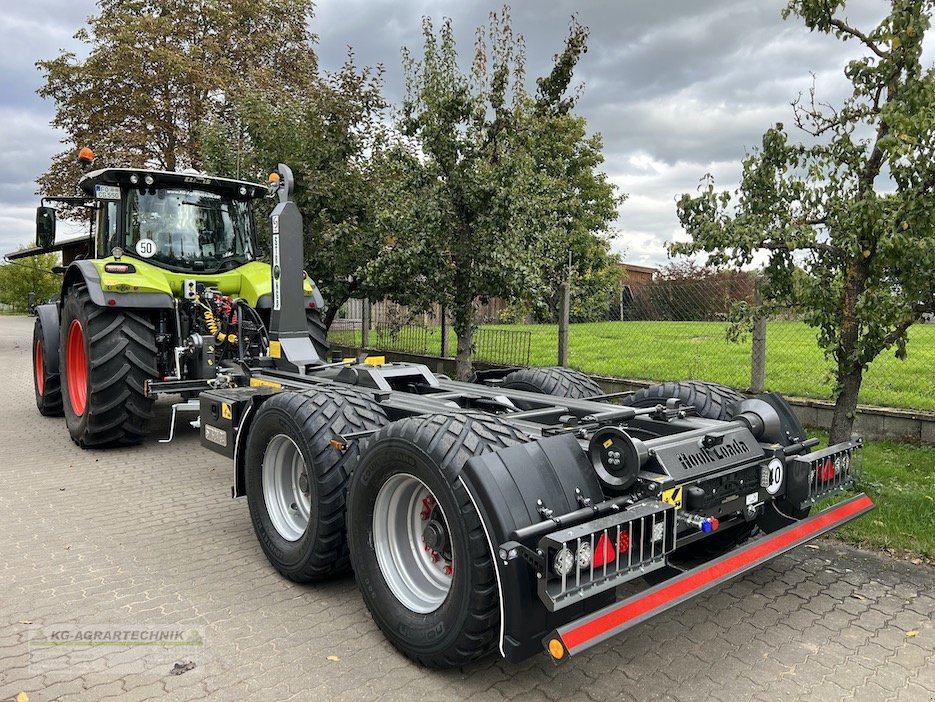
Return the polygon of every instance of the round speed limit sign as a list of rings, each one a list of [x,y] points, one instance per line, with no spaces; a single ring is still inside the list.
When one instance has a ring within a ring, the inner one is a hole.
[[[145,258],[149,258],[155,255],[156,251],[156,244],[152,239],[146,238],[142,238],[136,243],[135,248],[136,251],[139,256]]]

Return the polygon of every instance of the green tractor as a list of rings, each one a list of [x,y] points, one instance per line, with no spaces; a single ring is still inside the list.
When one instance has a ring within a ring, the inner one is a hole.
[[[63,252],[61,296],[37,307],[32,351],[36,405],[43,416],[64,416],[71,437],[81,448],[137,444],[148,434],[155,395],[172,391],[191,398],[214,382],[226,362],[232,366],[249,345],[254,353],[267,354],[279,346],[267,334],[274,305],[274,287],[279,281],[268,263],[259,260],[253,202],[268,194],[265,185],[209,176],[192,171],[172,172],[127,168],[108,168],[87,172],[79,181],[82,197],[44,198],[37,212],[36,248],[7,256],[12,259],[53,251]],[[308,337],[319,360],[327,355],[325,331],[320,314],[324,299],[307,275],[302,283]],[[56,205],[89,211],[89,236],[55,243]],[[89,167],[92,156],[85,148],[78,160]]]

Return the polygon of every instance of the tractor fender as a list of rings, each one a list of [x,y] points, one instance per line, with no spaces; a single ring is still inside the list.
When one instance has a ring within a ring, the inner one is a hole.
[[[41,342],[43,349],[48,349],[51,353],[45,354],[44,363],[49,374],[59,374],[59,340],[60,328],[59,307],[57,303],[46,303],[36,306],[35,312],[41,324],[42,336]]]
[[[501,607],[500,652],[508,660],[519,661],[541,651],[541,639],[556,627],[590,613],[613,602],[613,591],[590,597],[582,602],[550,613],[538,597],[536,573],[532,566],[520,557],[504,562],[499,556],[499,545],[509,541],[516,530],[542,521],[552,515],[557,516],[580,509],[585,504],[597,504],[605,499],[595,472],[585,452],[571,434],[565,434],[512,446],[469,459],[464,465],[459,476],[472,498],[484,524],[496,567]]]
[[[311,294],[308,290],[304,290],[304,305],[310,308],[316,308],[320,310],[324,308],[324,299],[319,290],[317,285],[313,285]],[[267,293],[260,296],[257,300],[256,308],[260,309],[268,309],[272,307],[272,293]]]
[[[65,273],[62,285],[62,297],[64,297],[70,287],[76,284],[82,284],[86,286],[92,302],[97,305],[121,308],[164,309],[172,309],[174,305],[173,298],[165,293],[157,292],[132,292],[128,293],[103,291],[98,270],[90,260],[76,260],[69,265]]]

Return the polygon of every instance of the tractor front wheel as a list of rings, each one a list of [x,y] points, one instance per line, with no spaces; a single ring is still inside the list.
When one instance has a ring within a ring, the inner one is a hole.
[[[157,375],[155,335],[153,323],[134,311],[101,307],[93,303],[85,286],[77,284],[69,290],[62,308],[59,357],[64,411],[67,427],[74,442],[83,448],[137,444],[146,436],[152,413],[153,399],[145,395],[145,382]]]

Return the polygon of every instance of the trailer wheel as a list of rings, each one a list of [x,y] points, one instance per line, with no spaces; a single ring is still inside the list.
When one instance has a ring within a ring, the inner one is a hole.
[[[527,368],[515,371],[504,377],[500,387],[544,394],[573,399],[584,399],[605,394],[600,386],[585,374],[573,369],[561,367],[549,367],[547,368]]]
[[[364,441],[349,441],[342,451],[340,437],[349,433],[377,429],[389,423],[382,408],[364,392],[335,387],[301,393],[284,391],[263,403],[249,429],[245,457],[247,498],[254,529],[262,549],[273,566],[284,576],[296,582],[310,582],[348,571],[349,560],[345,527],[345,498],[348,478],[355,467]]]
[[[319,310],[316,308],[306,308],[305,312],[308,331],[314,348],[319,357],[327,363],[328,357],[329,345],[327,339],[327,331]]]
[[[626,405],[639,408],[651,407],[660,404],[664,404],[667,399],[674,398],[680,399],[684,405],[690,405],[694,407],[698,415],[704,418],[726,421],[732,417],[730,411],[733,404],[745,399],[744,395],[730,387],[713,383],[698,381],[684,381],[657,384],[638,391],[631,397],[622,402]]]
[[[73,441],[83,447],[137,444],[146,436],[154,399],[145,395],[145,382],[157,375],[154,325],[147,319],[132,311],[102,307],[93,303],[85,285],[71,287],[63,303],[60,339],[60,367],[63,403],[66,424]]]
[[[37,408],[42,416],[63,416],[63,405],[60,373],[53,373],[49,369],[59,364],[51,362],[50,354],[57,354],[59,349],[49,349],[43,342],[43,334],[42,323],[38,315],[34,324],[33,348],[34,388]]]
[[[488,653],[496,645],[499,621],[499,597],[492,548],[472,497],[458,475],[468,458],[529,440],[525,435],[494,418],[473,412],[405,418],[381,430],[372,440],[351,480],[348,502],[348,531],[353,569],[366,606],[384,635],[405,655],[428,667],[455,667]]]

